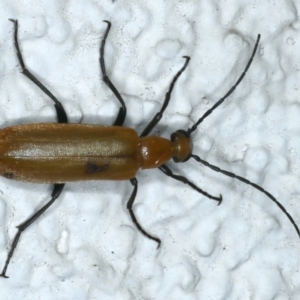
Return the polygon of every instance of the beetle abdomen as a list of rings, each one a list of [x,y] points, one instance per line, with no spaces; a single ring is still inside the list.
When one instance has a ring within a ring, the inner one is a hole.
[[[137,134],[133,129],[121,127],[110,127],[94,125],[46,123],[44,124],[31,124],[11,126],[0,130],[0,175],[7,178],[30,182],[43,183],[58,183],[88,180],[122,180],[134,178],[139,167],[138,152],[138,138]]]

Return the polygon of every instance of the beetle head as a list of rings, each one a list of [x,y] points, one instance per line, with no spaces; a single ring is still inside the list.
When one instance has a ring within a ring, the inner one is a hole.
[[[173,161],[177,163],[181,162],[185,162],[190,158],[192,151],[192,142],[188,133],[184,130],[177,130],[177,131],[171,134],[171,140],[173,148]]]

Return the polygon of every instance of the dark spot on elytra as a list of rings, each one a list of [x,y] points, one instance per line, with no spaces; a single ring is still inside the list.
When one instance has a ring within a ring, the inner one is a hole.
[[[88,173],[92,173],[99,172],[106,170],[108,168],[108,164],[105,164],[100,166],[93,162],[89,161],[87,163],[87,167]]]
[[[14,173],[12,172],[4,172],[3,174],[3,178],[4,177],[8,179],[14,179]]]

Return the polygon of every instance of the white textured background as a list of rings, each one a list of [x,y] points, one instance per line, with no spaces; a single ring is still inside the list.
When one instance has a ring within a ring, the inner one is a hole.
[[[154,133],[167,137],[176,129],[188,128],[232,86],[243,69],[250,55],[258,33],[262,35],[259,50],[245,79],[235,93],[204,122],[194,136],[194,153],[221,167],[245,177],[267,189],[283,204],[300,226],[299,150],[300,146],[300,2],[296,0],[260,1],[251,0],[137,1],[82,0],[72,1],[2,0],[0,4],[0,121],[2,127],[15,124],[56,120],[52,101],[21,73],[13,45],[13,25],[7,18],[20,19],[20,44],[27,66],[63,102],[71,122],[111,124],[119,108],[118,102],[102,81],[98,62],[100,41],[106,28],[104,19],[112,21],[112,29],[107,42],[106,53],[107,72],[126,101],[128,113],[125,125],[141,131],[159,108],[173,76],[184,64],[183,55],[191,56],[191,63],[178,81],[169,107]],[[222,193],[224,201],[219,207],[187,186],[166,177],[158,169],[138,173],[139,189],[134,209],[140,222],[146,230],[162,240],[161,249],[157,251],[155,243],[143,237],[133,225],[126,209],[126,202],[132,190],[130,182],[100,182],[68,184],[56,204],[24,233],[7,272],[9,279],[0,279],[0,299],[214,299],[255,299],[267,300],[300,299],[300,241],[293,227],[286,217],[265,195],[242,183],[214,172],[193,161],[169,166],[212,194]],[[0,178],[0,261],[3,266],[11,242],[16,232],[15,227],[50,199],[51,187],[10,181]]]

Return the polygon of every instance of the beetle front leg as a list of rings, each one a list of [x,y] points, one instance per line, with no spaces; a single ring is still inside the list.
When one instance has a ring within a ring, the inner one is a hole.
[[[109,21],[104,20],[103,22],[108,23],[107,28],[101,43],[100,52],[100,60],[99,58],[102,73],[103,77],[103,79],[106,84],[114,94],[121,104],[118,115],[113,125],[116,126],[122,126],[125,120],[127,111],[125,103],[123,99],[120,94],[107,75],[105,66],[104,55],[104,51],[106,39],[110,30],[111,24]]]
[[[163,164],[159,168],[165,175],[181,182],[188,185],[198,192],[202,194],[208,198],[212,200],[214,200],[218,202],[218,205],[220,205],[222,201],[222,196],[221,193],[219,197],[213,196],[206,192],[201,189],[197,186],[191,182],[185,177],[180,175],[173,174],[173,172],[167,166]]]
[[[168,91],[165,96],[165,99],[160,111],[157,113],[155,115],[143,131],[140,135],[140,137],[144,137],[148,135],[158,123],[161,119],[165,110],[169,104],[171,97],[172,92],[176,82],[181,74],[183,73],[187,66],[190,60],[190,57],[188,56],[184,56],[182,57],[186,60],[183,66],[177,73],[174,77],[171,83]]]
[[[141,226],[138,222],[136,218],[132,209],[133,204],[137,193],[138,186],[138,182],[136,178],[132,178],[134,179],[130,179],[131,184],[135,187],[134,188],[130,197],[130,198],[127,203],[127,208],[129,211],[131,218],[133,222],[136,226],[139,231],[144,235],[150,239],[155,241],[158,243],[157,250],[160,246],[161,242],[161,240],[147,233]]]
[[[59,196],[64,188],[64,184],[55,184],[51,195],[51,200],[46,204],[32,216],[27,220],[23,223],[18,226],[17,225],[18,231],[14,239],[9,252],[3,269],[1,274],[0,275],[1,277],[8,278],[8,276],[6,276],[6,272],[9,264],[19,240],[22,232],[28,227],[39,217],[50,207]]]
[[[23,74],[27,77],[33,82],[45,93],[53,100],[55,104],[54,105],[56,110],[58,122],[61,123],[68,123],[68,119],[65,111],[63,106],[59,100],[37,79],[26,67],[23,60],[18,41],[18,20],[9,19],[10,21],[14,23],[14,42],[19,62],[21,66],[22,70],[22,74]]]

